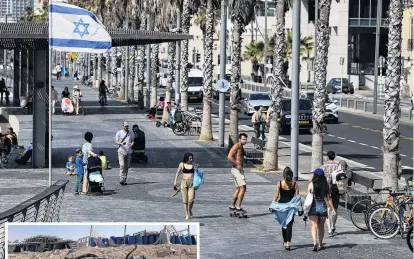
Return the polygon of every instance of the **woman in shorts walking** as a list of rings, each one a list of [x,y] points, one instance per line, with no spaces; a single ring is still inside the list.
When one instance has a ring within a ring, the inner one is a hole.
[[[182,173],[182,179],[180,188],[184,205],[185,219],[188,220],[193,216],[192,209],[194,202],[195,195],[195,191],[193,185],[193,178],[195,169],[193,163],[193,154],[189,153],[185,153],[183,161],[179,164],[176,175],[175,174],[174,188],[178,193],[178,188],[177,183],[179,175]]]

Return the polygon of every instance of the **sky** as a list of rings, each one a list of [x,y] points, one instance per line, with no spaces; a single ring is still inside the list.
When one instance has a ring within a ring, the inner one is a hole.
[[[8,240],[14,241],[17,240],[22,241],[26,238],[32,237],[38,235],[43,235],[56,236],[65,239],[77,240],[79,238],[89,236],[90,230],[90,225],[34,225],[27,224],[23,225],[8,225]],[[105,225],[93,224],[94,229],[105,237],[116,236],[123,236],[124,232],[124,225]],[[159,231],[163,229],[164,225],[127,225],[126,230],[126,234],[132,235],[134,233],[145,230],[150,231]],[[196,235],[198,226],[196,225],[190,225],[190,233]],[[188,225],[174,225],[175,229],[178,231],[188,228]]]

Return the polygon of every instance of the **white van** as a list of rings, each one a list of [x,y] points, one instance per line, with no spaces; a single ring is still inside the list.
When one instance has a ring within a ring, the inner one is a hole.
[[[203,74],[202,70],[198,69],[191,69],[188,74],[188,99],[191,100],[202,100],[203,96],[203,83],[204,81]]]

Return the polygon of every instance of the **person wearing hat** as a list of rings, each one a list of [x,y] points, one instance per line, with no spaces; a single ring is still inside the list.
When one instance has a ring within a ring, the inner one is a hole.
[[[118,151],[118,159],[120,167],[120,184],[122,185],[126,185],[127,176],[131,158],[132,151],[132,147],[134,144],[133,138],[133,134],[130,133],[129,128],[128,122],[123,122],[122,127],[122,129],[116,133],[115,142],[119,147],[117,153]]]
[[[75,191],[75,195],[78,195],[82,190],[84,174],[84,166],[87,164],[83,162],[83,154],[81,149],[76,149],[75,170],[76,178]]]
[[[313,251],[317,251],[323,249],[322,244],[323,244],[324,232],[325,231],[324,227],[326,219],[328,215],[328,206],[333,210],[333,204],[331,199],[330,190],[325,174],[324,169],[318,168],[313,171],[313,176],[311,181],[308,186],[308,196],[309,194],[313,195],[313,199],[312,204],[308,213],[309,218],[311,222],[311,233],[313,241]]]
[[[320,167],[322,168],[325,173],[325,175],[328,181],[328,183],[331,183],[331,176],[333,172],[339,168],[339,163],[335,161],[335,159],[336,155],[334,151],[331,150],[327,152],[327,157],[328,161]],[[330,214],[327,221],[328,231],[328,236],[332,237],[335,233],[336,216],[333,216]],[[334,191],[331,190],[331,198],[334,206],[335,214],[336,215],[337,210],[339,206],[339,204],[340,196],[338,192]]]

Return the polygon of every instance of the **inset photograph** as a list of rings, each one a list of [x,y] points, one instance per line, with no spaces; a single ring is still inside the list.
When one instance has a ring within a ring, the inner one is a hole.
[[[127,223],[74,223],[70,224],[58,223],[29,223],[25,224],[13,223],[6,223],[6,258],[13,259],[39,259],[43,258],[54,259],[78,259],[82,258],[89,259],[146,259],[155,258],[184,259],[199,258],[199,224],[195,223],[167,225],[172,223],[141,223],[137,224]]]

